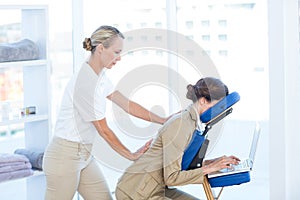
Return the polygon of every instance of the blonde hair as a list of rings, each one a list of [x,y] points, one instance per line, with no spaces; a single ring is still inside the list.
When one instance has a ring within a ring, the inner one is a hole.
[[[108,48],[111,44],[113,40],[117,37],[119,37],[123,39],[125,38],[123,34],[116,28],[111,26],[101,26],[93,32],[90,38],[85,38],[85,40],[83,42],[83,48],[87,50],[88,51],[94,52],[97,45],[101,44],[106,48]]]

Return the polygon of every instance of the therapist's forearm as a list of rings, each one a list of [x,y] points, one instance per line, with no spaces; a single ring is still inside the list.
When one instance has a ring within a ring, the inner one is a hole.
[[[163,118],[159,116],[148,110],[142,106],[137,103],[130,100],[121,93],[118,91],[116,91],[107,97],[107,98],[111,100],[124,110],[126,112],[134,116],[147,121],[162,124],[166,121],[166,118]]]
[[[133,160],[132,154],[130,150],[125,147],[114,133],[111,129],[106,126],[106,122],[104,126],[103,124],[104,122],[101,123],[100,121],[96,121],[92,123],[95,125],[95,126],[100,136],[104,138],[104,139],[112,148],[113,149],[122,156],[130,160]]]
[[[128,109],[128,113],[134,116],[147,121],[162,124],[166,121],[166,119],[161,117],[150,111],[138,104],[132,101],[129,101]]]

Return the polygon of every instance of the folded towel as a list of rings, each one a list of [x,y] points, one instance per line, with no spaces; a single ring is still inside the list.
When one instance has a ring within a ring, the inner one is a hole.
[[[0,46],[0,62],[18,61],[27,60],[31,60],[38,59],[39,57],[39,49],[37,44],[36,44],[32,41],[28,39],[24,39],[17,42],[11,43],[1,43]]]
[[[3,153],[5,154],[0,154],[0,164],[6,163],[17,162],[29,162],[29,160],[26,156],[17,154],[13,154]]]
[[[18,149],[13,152],[17,155],[22,155],[27,157],[33,168],[37,169],[42,170],[42,168],[44,152],[36,151],[28,149]]]
[[[0,163],[0,174],[3,173],[5,173],[19,170],[26,169],[30,169],[32,168],[32,164],[31,166],[30,162],[12,162],[8,163]]]
[[[0,163],[0,168],[3,167],[15,165],[17,165],[23,164],[30,161],[23,162],[25,161],[14,161],[16,162],[12,162]]]
[[[11,172],[4,173],[0,173],[0,182],[14,179],[26,177],[33,175],[33,170],[31,169],[21,169],[23,170],[19,170]]]

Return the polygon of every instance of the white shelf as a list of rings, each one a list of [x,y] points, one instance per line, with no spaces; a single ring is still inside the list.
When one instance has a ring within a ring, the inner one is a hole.
[[[0,62],[0,69],[3,68],[22,67],[25,66],[44,66],[48,64],[47,62],[49,61],[45,60],[29,60],[27,61],[22,61],[6,62]]]
[[[15,5],[11,4],[13,5],[0,5],[0,9],[46,9],[44,8],[48,6],[44,5]]]
[[[39,170],[34,170],[33,169],[34,173],[32,176],[26,177],[28,178],[38,176],[45,175],[43,171]]]
[[[0,128],[10,129],[9,125],[24,124],[24,140],[25,148],[31,149],[44,150],[48,144],[51,136],[51,111],[50,92],[51,88],[50,77],[50,64],[49,54],[48,7],[45,5],[0,5],[0,9],[7,9],[14,11],[20,12],[21,20],[21,38],[28,39],[35,42],[39,50],[39,59],[35,60],[4,62],[0,62],[0,70],[3,71],[14,69],[21,69],[23,77],[22,83],[23,88],[22,107],[25,107],[33,105],[38,109],[38,114],[35,114],[17,118],[13,118],[6,120],[0,120]],[[44,199],[44,192],[46,188],[44,172],[35,170],[33,175],[26,177],[9,181],[1,185],[0,199],[21,199],[18,198],[11,197],[15,192],[16,187],[18,192],[22,190],[25,195],[20,195],[27,199]],[[2,192],[5,185],[10,186],[6,188],[14,191],[7,191],[7,195]],[[10,143],[13,147],[14,143]],[[19,148],[16,145],[14,148]]]
[[[11,184],[18,181],[28,180],[28,179],[39,176],[43,176],[45,175],[43,171],[39,170],[34,170],[33,168],[33,175],[28,176],[19,178],[15,178],[10,180],[7,180],[0,182],[0,184]]]
[[[12,119],[8,120],[0,121],[0,126],[4,126],[9,125],[22,123],[31,122],[47,120],[48,119],[48,115],[27,115],[29,116],[25,116],[21,118]]]

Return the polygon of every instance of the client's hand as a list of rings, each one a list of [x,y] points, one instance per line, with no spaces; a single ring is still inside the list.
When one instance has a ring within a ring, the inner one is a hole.
[[[154,139],[150,139],[150,140],[146,142],[143,146],[136,151],[137,152],[132,153],[132,155],[130,159],[131,160],[133,161],[136,160],[141,156],[149,149],[151,144],[153,140]]]
[[[225,168],[231,168],[231,165],[237,165],[240,160],[240,159],[234,156],[223,156],[215,159],[204,161],[204,166],[202,167],[204,175],[209,174],[213,172],[218,171]]]

